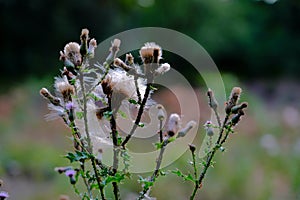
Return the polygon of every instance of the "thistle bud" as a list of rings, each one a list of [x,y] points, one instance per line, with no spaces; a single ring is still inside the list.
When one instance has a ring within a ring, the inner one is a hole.
[[[245,109],[244,108],[248,107],[248,103],[246,102],[244,102],[239,105],[234,106],[231,108],[231,112],[234,114],[236,114],[240,111],[239,110]]]
[[[157,115],[158,119],[158,120],[163,121],[165,118],[165,114],[164,109],[162,105],[157,105],[158,113]]]
[[[95,39],[93,39],[95,38],[91,39],[89,43],[88,52],[87,53],[91,56],[89,57],[94,57],[94,52],[97,47],[97,43]]]
[[[177,135],[177,138],[182,137],[184,137],[194,126],[195,128],[196,122],[194,121],[189,121],[184,128],[179,131]]]
[[[173,113],[173,114],[170,115],[169,120],[167,126],[168,127],[167,130],[168,136],[172,137],[173,136],[176,134],[179,128],[180,124],[180,118],[178,114]]]
[[[243,90],[239,87],[234,87],[231,92],[229,99],[226,103],[225,111],[228,116],[231,112],[231,109],[237,104],[242,91]]]
[[[204,125],[207,136],[212,137],[214,134],[213,128],[212,125],[213,125],[211,121],[207,121]]]
[[[170,65],[167,63],[163,63],[162,65],[155,70],[155,75],[161,75],[169,71],[170,69]]]
[[[196,146],[192,144],[189,144],[189,148],[192,153],[194,153],[196,149]]]
[[[215,98],[213,91],[210,89],[208,89],[207,94],[209,100],[208,101],[209,106],[213,109],[216,110],[218,106],[217,100]]]
[[[88,50],[87,42],[89,39],[89,30],[87,29],[82,29],[81,35],[80,38],[81,41],[80,52],[81,55],[84,56],[87,54],[87,48]]]

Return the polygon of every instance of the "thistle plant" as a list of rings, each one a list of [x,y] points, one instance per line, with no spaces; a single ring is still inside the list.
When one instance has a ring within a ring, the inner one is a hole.
[[[80,44],[73,42],[66,44],[63,51],[60,51],[60,60],[64,63],[59,76],[54,79],[54,93],[45,88],[40,89],[40,93],[48,102],[50,113],[45,116],[47,120],[61,118],[71,132],[70,134],[74,149],[65,156],[73,166],[56,167],[55,171],[66,176],[81,199],[108,199],[107,195],[111,187],[114,199],[121,199],[120,188],[125,179],[131,178],[130,168],[131,158],[127,146],[138,129],[150,132],[142,119],[149,111],[151,107],[155,106],[158,123],[156,148],[158,152],[155,167],[149,177],[140,177],[138,181],[142,187],[136,199],[153,199],[150,194],[158,177],[168,174],[161,169],[165,151],[169,144],[187,135],[189,131],[196,126],[196,122],[192,120],[183,125],[180,114],[174,113],[168,114],[163,106],[151,100],[152,93],[156,91],[155,84],[155,77],[163,75],[169,71],[170,67],[169,63],[162,63],[162,50],[160,46],[152,42],[147,43],[142,46],[139,52],[142,65],[138,64],[131,53],[127,53],[124,61],[117,56],[122,42],[118,39],[113,40],[104,61],[91,65],[91,59],[96,58],[95,51],[97,44],[96,39],[90,39],[88,30],[83,28],[80,38]],[[190,143],[189,147],[192,157],[193,174],[186,175],[179,170],[173,170],[172,173],[194,183],[194,189],[189,199],[194,199],[197,191],[202,185],[203,180],[208,169],[212,164],[215,153],[219,150],[224,151],[224,144],[244,113],[247,103],[237,104],[242,90],[238,87],[234,87],[224,109],[227,116],[221,121],[218,109],[218,104],[212,91],[208,91],[209,106],[213,111],[217,120],[217,125],[207,121],[205,128],[209,141],[205,159],[201,163],[196,156],[196,147]],[[133,123],[128,132],[124,132],[117,123],[120,117],[133,118]],[[112,162],[108,164],[102,157],[112,149]],[[122,105],[127,105],[131,109],[130,117],[123,109]],[[78,186],[81,182],[86,189],[82,191]],[[218,132],[217,141],[213,139],[214,132]]]

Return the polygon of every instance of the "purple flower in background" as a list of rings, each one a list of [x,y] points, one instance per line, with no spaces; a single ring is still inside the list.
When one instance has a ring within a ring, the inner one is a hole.
[[[75,108],[75,106],[73,102],[67,102],[65,106],[67,110],[70,110]]]
[[[0,200],[4,200],[9,197],[8,193],[4,191],[1,191],[0,194]]]
[[[66,171],[65,174],[67,176],[71,178],[74,177],[75,173],[76,175],[76,171],[72,169],[70,169]]]

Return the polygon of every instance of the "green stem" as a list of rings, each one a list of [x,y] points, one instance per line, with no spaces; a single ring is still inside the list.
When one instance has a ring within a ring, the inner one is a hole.
[[[126,145],[131,138],[138,126],[141,120],[141,119],[144,109],[145,106],[148,98],[150,94],[152,83],[152,79],[151,82],[147,84],[146,91],[145,89],[145,94],[141,104],[139,108],[138,114],[134,124],[130,132],[126,137],[124,141],[123,141],[121,145],[124,149]]]
[[[100,192],[101,198],[102,200],[106,200],[104,193],[104,187],[101,183],[101,178],[98,173],[98,171],[96,167],[96,164],[95,159],[93,156],[91,159],[92,166],[96,177],[96,179]]]
[[[81,72],[79,75],[79,78],[81,89],[82,94],[83,98],[83,114],[84,124],[87,140],[88,148],[87,148],[90,154],[91,152],[92,154],[92,147],[91,140],[88,128],[87,110],[87,100],[85,90],[84,82],[83,78],[83,74]]]

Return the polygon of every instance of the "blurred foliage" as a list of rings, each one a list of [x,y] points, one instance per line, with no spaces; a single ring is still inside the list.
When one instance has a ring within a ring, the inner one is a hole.
[[[154,0],[119,0],[115,1],[99,0],[82,1],[78,0],[66,0],[60,1],[46,0],[42,1],[36,0],[0,0],[0,34],[2,70],[0,83],[20,84],[27,76],[39,76],[54,75],[60,64],[58,60],[59,50],[62,50],[66,42],[78,40],[78,32],[87,26],[99,42],[118,32],[133,28],[149,26],[165,27],[179,31],[190,36],[200,43],[209,52],[221,71],[231,71],[248,78],[266,77],[271,78],[275,76],[284,75],[296,77],[300,75],[299,61],[300,43],[298,22],[300,18],[300,2],[296,0],[283,1],[269,0],[262,1],[252,0],[235,1],[231,0],[195,0],[187,1],[175,0],[171,2]],[[7,89],[3,85],[0,90]]]

